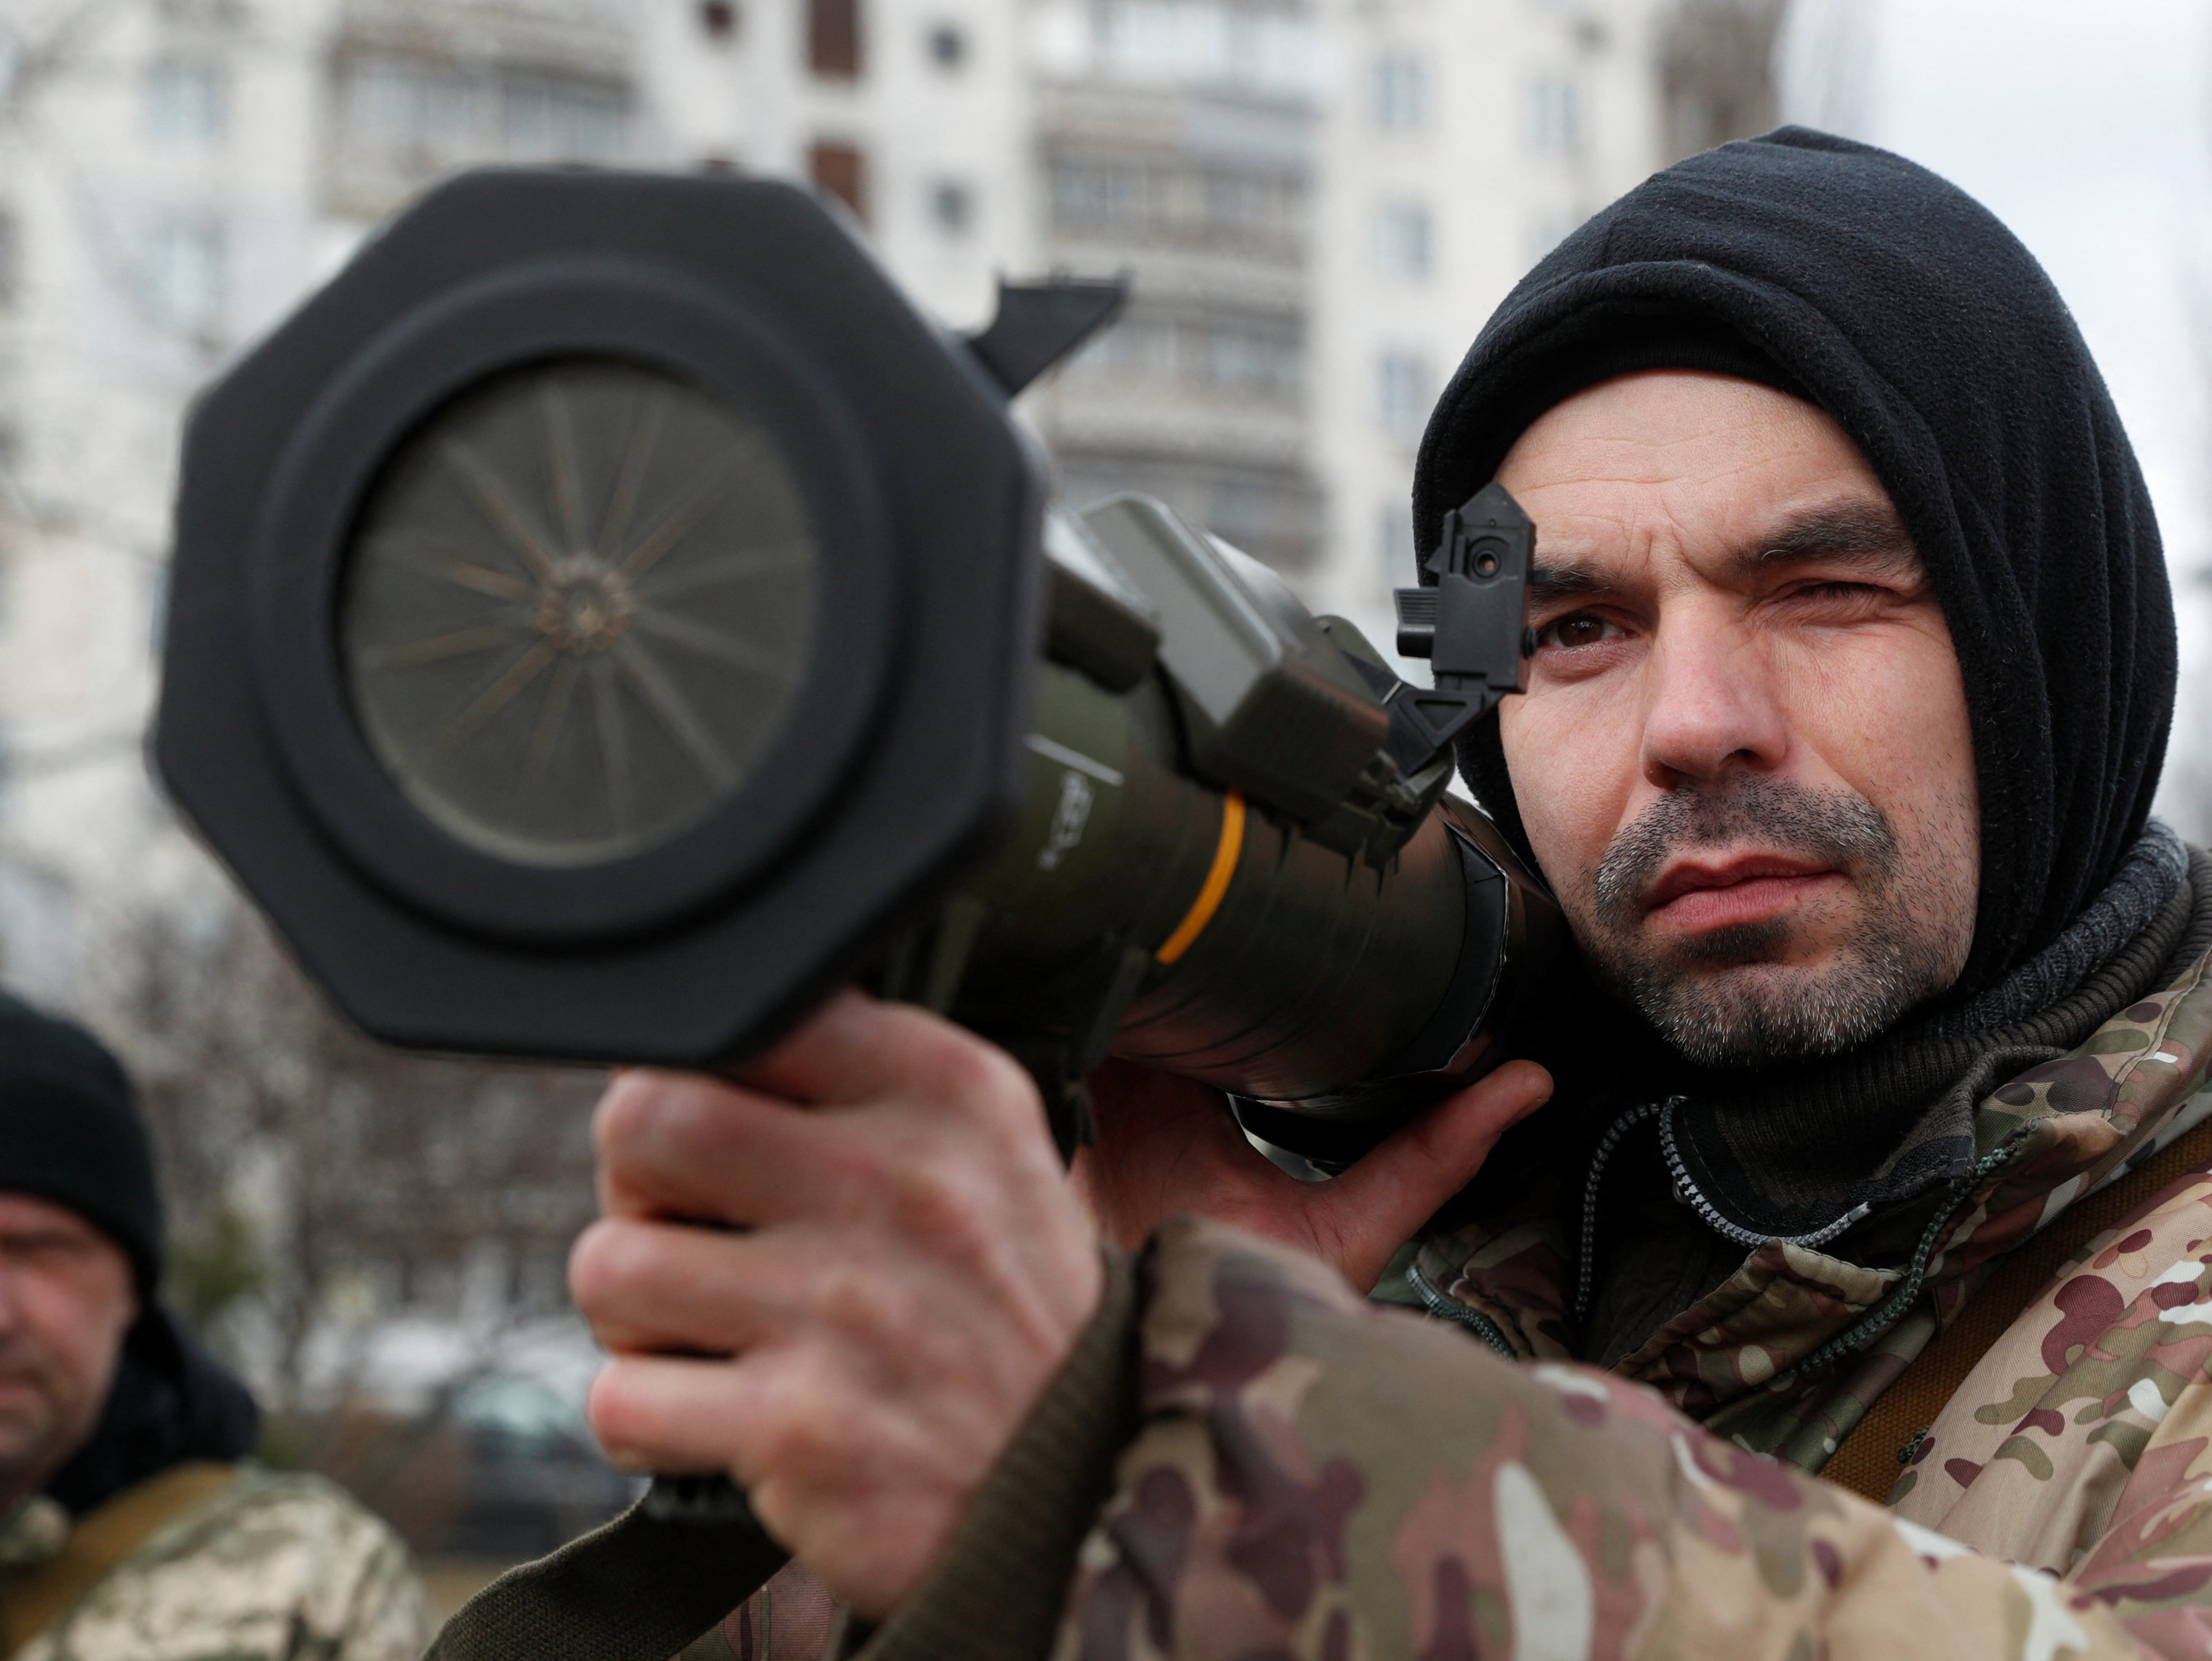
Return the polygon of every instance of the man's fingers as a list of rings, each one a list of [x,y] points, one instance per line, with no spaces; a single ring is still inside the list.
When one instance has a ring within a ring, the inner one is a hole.
[[[826,1296],[818,1244],[789,1238],[790,1230],[753,1237],[677,1223],[616,1218],[595,1222],[580,1236],[569,1256],[571,1295],[601,1345],[612,1351],[691,1352],[715,1355],[733,1354],[819,1315]]]
[[[586,1419],[609,1460],[622,1469],[670,1475],[730,1474],[725,1463],[733,1370],[726,1360],[647,1355],[622,1357],[605,1366],[592,1382],[586,1400]]]
[[[1547,1072],[1534,1062],[1515,1060],[1437,1104],[1314,1194],[1316,1232],[1364,1243],[1339,1258],[1349,1278],[1364,1289],[1404,1241],[1475,1175],[1504,1131],[1550,1099],[1553,1084]],[[1373,1273],[1360,1280],[1370,1260]]]
[[[912,1591],[991,1463],[1097,1307],[1105,1274],[1092,1234],[1068,1194],[1030,1080],[1005,1053],[933,1016],[846,995],[738,1080],[641,1071],[624,1072],[610,1088],[596,1124],[608,1219],[580,1241],[571,1268],[577,1302],[617,1354],[592,1389],[590,1419],[610,1454],[631,1468],[680,1474],[720,1469],[750,1488],[761,1517],[866,1616],[886,1612]]]
[[[773,1096],[822,1106],[836,1106],[894,1099],[939,1099],[988,1109],[1011,1092],[1034,1099],[1034,1089],[1011,1058],[969,1031],[915,1006],[884,1001],[848,988],[834,995],[769,1052],[737,1074],[739,1082]]]
[[[917,1469],[941,1484],[960,1454],[941,1437],[855,1446],[854,1427],[871,1416],[867,1396],[805,1347],[751,1353],[740,1361],[659,1357],[620,1357],[600,1372],[586,1399],[586,1420],[612,1463],[629,1470],[668,1475],[724,1474],[746,1490],[755,1514],[775,1536],[803,1557],[842,1553],[854,1580],[848,1594],[853,1607],[881,1616],[902,1599],[908,1574],[891,1573],[900,1559],[882,1562],[877,1549],[884,1539],[917,1547],[909,1572],[923,1567],[938,1555],[962,1507],[924,1506],[898,1473]],[[862,1497],[869,1503],[871,1528],[858,1537],[843,1518]],[[839,1496],[844,1505],[823,1516],[824,1494]],[[963,1501],[970,1483],[957,1484]]]
[[[848,1337],[860,1347],[911,1314],[880,1265],[836,1250],[846,1231],[797,1226],[742,1234],[670,1222],[618,1219],[600,1220],[585,1230],[570,1254],[569,1281],[574,1301],[602,1346],[611,1351],[730,1355],[804,1330]]]
[[[766,1520],[770,1512],[759,1504],[776,1485],[864,1482],[867,1471],[854,1445],[853,1428],[864,1396],[817,1346],[784,1346],[749,1354],[740,1360],[646,1355],[617,1357],[593,1381],[586,1404],[586,1421],[612,1462],[627,1469],[674,1475],[720,1471],[752,1491],[757,1508]]]
[[[794,1172],[810,1172],[817,1208],[823,1187],[836,1181],[854,1153],[847,1127],[796,1110],[789,1104],[707,1075],[630,1068],[617,1074],[594,1115],[602,1206],[611,1216],[679,1216],[737,1225],[776,1221],[803,1202],[805,1192],[791,1184]]]
[[[924,1011],[842,993],[737,1080],[640,1068],[618,1073],[600,1105],[596,1125],[603,1207],[612,1214],[691,1217],[743,1226],[839,1211],[840,1197],[880,1187],[900,1153],[900,1123],[918,1110],[957,1147],[964,1141],[1057,1175],[1058,1167],[1033,1083],[1001,1050]]]

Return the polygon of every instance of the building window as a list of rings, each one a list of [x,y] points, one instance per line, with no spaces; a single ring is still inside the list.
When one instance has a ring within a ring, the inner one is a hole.
[[[1196,380],[1209,391],[1243,401],[1281,404],[1295,403],[1299,394],[1302,372],[1302,352],[1298,341],[1276,332],[1233,326],[1203,326],[1184,332],[1197,337],[1191,344],[1197,348]]]
[[[1206,528],[1243,552],[1267,545],[1273,540],[1277,518],[1284,504],[1272,481],[1229,478],[1216,482],[1208,494]]]
[[[1427,209],[1417,204],[1390,204],[1380,209],[1376,220],[1376,253],[1378,270],[1385,277],[1403,280],[1422,280],[1430,275],[1431,265],[1431,221]]]
[[[200,334],[216,326],[223,307],[225,282],[223,237],[220,222],[198,215],[179,215],[156,222],[148,239],[143,268],[145,292],[149,308],[158,323],[178,332]]]
[[[714,41],[727,41],[734,38],[738,25],[738,13],[734,0],[701,0],[698,10],[699,25],[702,33]]]
[[[861,71],[861,35],[860,0],[808,0],[809,66],[815,76],[827,78],[855,79]]]
[[[1426,421],[1432,397],[1426,361],[1414,353],[1394,350],[1382,353],[1377,363],[1377,411],[1380,424],[1389,435],[1403,439],[1417,437]]]
[[[929,201],[930,219],[939,230],[949,236],[963,236],[971,228],[975,216],[974,194],[967,185],[958,181],[941,179],[931,187]]]
[[[1415,131],[1425,125],[1425,68],[1419,59],[1406,53],[1390,53],[1377,58],[1373,65],[1370,87],[1371,117],[1376,129],[1388,131]]]
[[[349,58],[342,64],[339,105],[342,122],[349,135],[395,144],[441,149],[481,144],[480,88],[468,77],[450,65],[407,58],[376,55]]]
[[[1139,246],[1208,248],[1266,258],[1296,258],[1304,236],[1306,192],[1302,179],[1278,173],[1232,168],[1130,161],[1117,157],[1062,156],[1054,159],[1049,170],[1053,227],[1064,234]]]
[[[1562,76],[1538,76],[1530,88],[1530,136],[1533,147],[1540,153],[1571,155],[1581,149],[1583,139],[1579,89],[1574,82]]]
[[[1297,97],[1312,94],[1319,81],[1314,22],[1297,8],[1241,0],[1097,0],[1092,12],[1098,65],[1117,79],[1188,85],[1220,85]]]
[[[866,155],[855,146],[832,140],[814,143],[809,152],[809,174],[817,189],[843,203],[864,224],[868,217]]]
[[[958,26],[950,23],[940,23],[930,30],[927,36],[927,49],[930,58],[940,70],[949,72],[961,69],[967,58],[969,46],[965,33]]]
[[[166,55],[155,60],[148,69],[146,84],[146,124],[149,135],[161,143],[184,145],[209,144],[222,136],[225,119],[226,76],[222,64],[197,58]]]
[[[1092,339],[1071,363],[1069,371],[1084,378],[1150,384],[1176,397],[1198,397],[1226,403],[1295,408],[1303,396],[1304,345],[1295,321],[1277,317],[1179,316],[1139,313]]]
[[[528,74],[511,74],[502,78],[501,97],[504,154],[519,158],[553,160],[604,160],[618,155],[625,146],[627,97],[617,88],[584,82]]]
[[[362,54],[348,57],[341,64],[338,105],[342,126],[348,139],[407,156],[418,166],[433,167],[495,157],[522,161],[611,161],[627,149],[629,94],[617,83],[526,70],[470,72],[451,64],[401,55]]]

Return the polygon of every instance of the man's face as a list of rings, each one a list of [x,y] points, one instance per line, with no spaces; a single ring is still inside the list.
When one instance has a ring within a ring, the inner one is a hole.
[[[1513,447],[1498,475],[1539,527],[1529,617],[1538,641],[1527,693],[1503,703],[1503,747],[1531,845],[1598,974],[1692,1060],[1736,1067],[1837,1051],[1871,1037],[1957,978],[1972,940],[1979,876],[1977,782],[1961,672],[1938,601],[1892,503],[1859,452],[1826,415],[1799,399],[1730,377],[1670,370],[1626,376],[1591,388],[1547,411]]]
[[[0,1192],[0,1506],[33,1491],[87,1439],[97,1421],[112,1381],[122,1339],[137,1310],[130,1262],[123,1250],[72,1211],[30,1196]]]

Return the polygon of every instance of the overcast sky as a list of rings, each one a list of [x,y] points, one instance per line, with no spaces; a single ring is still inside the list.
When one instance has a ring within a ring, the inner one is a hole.
[[[2185,683],[2166,808],[2187,835],[2212,830],[2212,587],[2188,574],[2212,568],[2212,0],[1795,0],[1782,51],[1784,118],[1827,126],[1900,151],[1960,184],[2002,216],[2040,258],[2075,313],[2134,439],[2159,510],[2181,605]],[[2185,791],[2182,772],[2193,766],[2203,783]]]

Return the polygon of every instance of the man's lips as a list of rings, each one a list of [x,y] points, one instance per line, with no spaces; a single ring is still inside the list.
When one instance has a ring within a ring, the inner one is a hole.
[[[1662,916],[1672,927],[1698,933],[1767,919],[1804,897],[1829,880],[1841,879],[1833,865],[1784,855],[1753,854],[1717,861],[1686,860],[1668,866],[1644,900],[1646,917]]]

